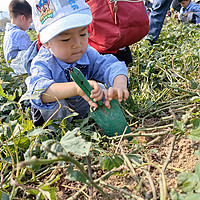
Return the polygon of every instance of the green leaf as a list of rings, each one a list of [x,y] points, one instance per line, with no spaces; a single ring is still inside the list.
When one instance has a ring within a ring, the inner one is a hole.
[[[108,170],[112,170],[115,166],[116,168],[120,166],[124,163],[123,159],[122,159],[118,156],[116,155],[112,156],[108,156],[109,155],[105,156],[101,156],[100,159],[100,164],[103,169]]]
[[[187,172],[183,172],[177,176],[178,181],[177,179],[177,181],[179,185],[183,184],[186,180],[187,182],[188,177],[188,173]]]
[[[200,181],[200,161],[198,161],[195,167],[195,173],[199,178]]]
[[[38,91],[34,92],[34,94],[30,94],[30,92],[28,92],[21,96],[20,101],[19,99],[19,103],[21,103],[23,101],[31,99],[35,99],[38,100],[39,99],[42,92],[43,91]]]
[[[190,173],[188,173],[184,172],[182,173],[177,176],[178,180],[178,183],[182,186],[179,188],[181,188],[183,192],[189,192],[193,191],[198,183],[199,179],[197,175],[193,173],[188,172]]]
[[[6,193],[0,190],[0,200],[9,200],[9,194]]]
[[[21,137],[23,138],[15,138],[15,142],[17,146],[21,148],[26,149],[28,148],[30,144],[30,140],[26,137]]]
[[[57,152],[62,153],[63,152],[64,154],[63,150],[64,150],[62,146],[59,142],[55,142],[57,143],[53,143],[51,146],[50,150],[53,152]],[[51,153],[48,153],[48,159],[52,159],[56,157]]]
[[[175,120],[174,121],[174,128],[179,130],[183,132],[185,132],[186,131],[185,126],[181,121]]]
[[[39,194],[39,191],[35,189],[29,189],[31,190],[26,190],[26,192],[30,194],[35,195],[35,196]]]
[[[193,89],[197,89],[198,85],[193,78],[191,81],[190,79],[191,88]]]
[[[142,159],[141,155],[137,154],[127,154],[127,157],[131,160],[133,160],[133,166],[137,167],[136,166],[134,163],[135,162],[139,163],[137,164],[142,164]]]
[[[190,100],[192,103],[199,102],[200,101],[200,97],[199,96],[195,96],[190,99]]]
[[[50,185],[46,185],[39,188],[42,190],[42,195],[46,198],[44,199],[52,200],[56,200],[56,196],[55,193],[57,189],[57,188],[49,186]]]
[[[67,179],[73,181],[79,181],[83,183],[86,183],[86,180],[84,176],[78,171],[73,169],[73,165],[72,164],[68,167],[67,172],[67,176],[66,174],[65,179]]]
[[[197,150],[196,150],[194,154],[198,157],[199,161],[200,159],[200,144]]]
[[[12,132],[13,132],[18,122],[17,121],[17,120],[13,121],[8,122],[10,123],[5,123],[1,126],[0,127],[0,134],[2,134],[2,132],[5,136],[10,137],[12,136]]]
[[[90,150],[91,144],[91,142],[88,142],[84,140],[81,136],[77,136],[75,135],[79,132],[79,128],[75,128],[73,131],[69,131],[62,137],[60,142],[62,146],[65,150],[66,152],[70,152],[75,154],[79,156],[83,156],[88,155]]]
[[[6,97],[6,95],[0,83],[0,96],[5,97]]]
[[[199,200],[200,198],[200,193],[193,193],[195,194],[191,194],[187,196],[184,200]]]
[[[193,128],[191,129],[195,130],[199,130],[200,128],[200,119],[198,118],[196,118],[191,121],[193,125]]]
[[[39,128],[37,128],[27,134],[28,137],[34,137],[38,135],[49,134],[51,134],[51,130]]]
[[[177,194],[179,193],[174,190],[176,189],[172,189],[170,192],[170,199],[173,200],[184,200],[184,196],[186,195],[179,194]]]
[[[48,140],[42,142],[42,146],[41,149],[44,150],[44,147],[48,147],[49,148],[52,144],[56,142],[56,140],[52,139]]]
[[[5,103],[1,106],[0,111],[4,111],[2,110],[7,106],[14,104],[16,104],[16,102],[12,101]]]
[[[14,100],[16,97],[16,93],[14,91],[13,95],[11,95],[7,96],[8,101],[14,101]]]
[[[192,140],[200,141],[200,129],[198,130],[191,130],[187,137]]]

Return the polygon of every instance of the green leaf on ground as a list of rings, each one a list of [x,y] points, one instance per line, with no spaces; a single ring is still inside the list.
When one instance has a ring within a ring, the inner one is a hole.
[[[83,183],[86,183],[86,180],[84,176],[78,171],[73,169],[73,165],[71,163],[69,167],[67,170],[67,176],[66,174],[65,179],[67,179],[73,181],[79,181]]]
[[[0,190],[0,200],[9,200],[9,194],[6,193]]]
[[[75,154],[79,156],[84,156],[88,155],[90,150],[91,144],[91,142],[88,142],[84,140],[81,136],[77,136],[78,132],[79,132],[79,128],[75,128],[73,131],[69,131],[62,137],[60,142],[62,146],[65,150],[66,152],[70,152]]]

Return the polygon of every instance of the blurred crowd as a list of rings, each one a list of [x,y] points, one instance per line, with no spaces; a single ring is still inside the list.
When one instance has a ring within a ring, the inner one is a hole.
[[[150,29],[146,38],[149,42],[149,46],[155,44],[159,37],[159,35],[162,29],[163,23],[167,18],[172,16],[177,19],[179,23],[189,23],[200,24],[200,2],[198,1],[194,2],[191,0],[145,0],[144,2],[146,10],[147,13],[149,17],[149,21]]]
[[[189,0],[172,0],[170,7],[166,14],[166,17],[170,17],[172,16],[178,20],[178,22],[187,23],[200,23],[199,19],[200,17],[200,0],[193,1]],[[149,17],[153,9],[153,0],[145,0],[144,2],[147,13]]]

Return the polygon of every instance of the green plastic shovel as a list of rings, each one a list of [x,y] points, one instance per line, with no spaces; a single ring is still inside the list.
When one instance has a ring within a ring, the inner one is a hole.
[[[123,114],[121,110],[117,100],[114,99],[110,102],[111,108],[109,109],[104,105],[102,101],[95,102],[98,106],[97,108],[92,110],[91,112],[91,116],[96,122],[100,128],[102,128],[104,134],[111,137],[116,135],[116,132],[119,136],[125,132],[126,133],[130,133],[131,131]],[[90,94],[93,89],[92,87],[84,76],[80,70],[75,67],[71,69],[70,74],[72,78],[76,83],[85,93],[91,100],[94,100],[90,98]]]

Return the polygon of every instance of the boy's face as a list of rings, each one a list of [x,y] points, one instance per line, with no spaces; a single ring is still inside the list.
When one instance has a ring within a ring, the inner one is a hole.
[[[44,45],[47,49],[50,49],[53,55],[57,58],[64,62],[69,63],[71,63],[75,62],[81,58],[86,51],[88,44],[88,37],[87,26],[83,27],[81,27],[68,30],[63,32],[56,36]]]
[[[185,1],[185,0],[180,3],[183,8],[186,8],[189,4],[191,0],[187,0]]]

